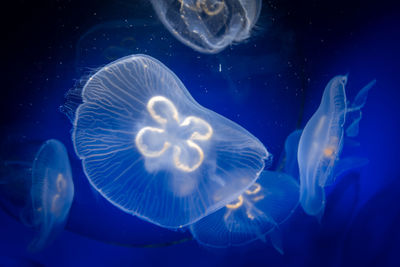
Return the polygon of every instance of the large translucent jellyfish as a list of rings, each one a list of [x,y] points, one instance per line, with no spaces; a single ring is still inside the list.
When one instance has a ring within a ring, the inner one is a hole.
[[[249,37],[250,32],[258,18],[261,8],[262,0],[151,0],[154,8],[159,18],[166,27],[178,40],[199,52],[206,53],[218,53],[233,42],[239,42]]]
[[[299,195],[299,187],[297,182],[290,176],[282,172],[263,171],[257,181],[248,189],[234,201],[212,214],[211,214],[190,226],[193,237],[201,244],[213,247],[225,247],[242,245],[258,239],[265,241],[268,235],[276,231],[277,227],[287,219],[298,205]]]
[[[300,202],[304,210],[307,214],[319,217],[323,214],[325,205],[325,195],[324,186],[330,184],[337,175],[337,173],[342,173],[346,169],[360,166],[366,163],[365,159],[350,158],[345,160],[339,161],[339,156],[342,150],[344,138],[344,128],[346,117],[349,113],[354,112],[361,114],[360,110],[364,105],[366,101],[366,94],[375,82],[375,80],[362,89],[356,97],[354,103],[348,109],[348,104],[346,98],[345,87],[347,80],[347,76],[336,76],[329,82],[324,91],[320,106],[307,123],[304,129],[300,139],[298,151],[298,160],[300,176]],[[350,127],[355,127],[359,122],[360,115],[355,117],[355,121],[350,121]],[[355,133],[351,129],[350,133]]]
[[[257,179],[270,155],[261,142],[240,126],[225,118],[201,106],[195,101],[175,74],[160,62],[148,56],[142,55],[133,55],[118,60],[104,67],[90,78],[83,89],[82,94],[83,103],[77,109],[74,122],[73,141],[76,153],[82,160],[84,171],[90,182],[106,199],[121,209],[160,226],[176,228],[190,224],[233,201]]]
[[[74,187],[72,179],[71,170],[67,152],[63,144],[56,140],[52,139],[42,144],[35,156],[32,164],[24,160],[2,160],[1,172],[2,190],[3,197],[1,203],[3,207],[5,198],[15,206],[25,205],[18,213],[21,220],[24,224],[35,229],[37,233],[34,239],[30,244],[28,249],[33,252],[41,250],[52,242],[64,227],[72,202],[74,194]],[[5,193],[8,190],[12,196]]]

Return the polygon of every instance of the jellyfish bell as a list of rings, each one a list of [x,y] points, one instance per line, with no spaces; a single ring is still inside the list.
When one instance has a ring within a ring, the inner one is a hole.
[[[1,206],[10,214],[18,217],[26,226],[33,227],[37,232],[35,237],[27,249],[32,252],[40,251],[46,246],[50,244],[64,227],[72,201],[74,193],[71,171],[67,152],[63,144],[57,140],[51,139],[42,144],[42,145],[35,155],[31,165],[28,161],[2,160],[1,173],[9,176],[1,176],[3,183],[1,192],[11,190],[12,194],[2,194]]]
[[[150,0],[160,20],[173,35],[184,44],[201,53],[218,53],[233,42],[239,42],[249,37],[250,32],[260,15],[262,0],[161,0]]]
[[[271,233],[275,239],[275,232],[280,224],[282,224],[291,215],[298,205],[299,193],[299,186],[294,178],[284,173],[264,170],[257,181],[246,190],[238,198],[219,210],[203,218],[190,226],[191,232],[196,241],[205,246],[223,248],[233,246],[241,246],[256,240],[266,241]]]
[[[30,250],[35,251],[40,250],[53,241],[59,232],[64,228],[66,221],[72,202],[74,194],[74,188],[69,160],[65,146],[59,141],[52,139],[44,143],[38,152],[34,160],[32,170],[32,186],[31,190],[33,218],[34,225],[39,231],[39,235],[30,245]]]
[[[163,227],[172,228],[179,228],[194,222],[234,200],[250,185],[255,181],[265,165],[265,161],[271,156],[261,142],[240,126],[225,118],[199,105],[193,98],[175,74],[160,62],[146,55],[132,55],[118,60],[104,67],[90,78],[84,87],[82,93],[83,103],[76,109],[72,140],[76,153],[82,161],[84,171],[91,184],[108,200],[120,209]]]
[[[296,179],[298,179],[299,175],[298,165],[297,158],[297,154],[299,141],[302,133],[302,130],[296,130],[291,133],[288,136],[285,141],[284,147],[284,151],[282,153],[278,164],[277,171],[281,171],[291,176]]]
[[[324,187],[332,182],[336,176],[335,173],[340,173],[352,166],[361,166],[367,162],[363,159],[353,159],[342,161],[342,164],[337,164],[344,144],[344,131],[346,119],[349,112],[360,112],[366,101],[366,94],[373,84],[371,83],[361,90],[355,99],[354,104],[349,107],[347,102],[345,88],[347,81],[347,76],[336,76],[329,82],[324,91],[320,105],[306,125],[301,135],[299,143],[297,159],[298,160],[300,176],[300,202],[305,212],[310,215],[316,216],[320,218],[324,212],[325,202],[325,194]],[[359,124],[357,118],[349,121],[350,125]]]

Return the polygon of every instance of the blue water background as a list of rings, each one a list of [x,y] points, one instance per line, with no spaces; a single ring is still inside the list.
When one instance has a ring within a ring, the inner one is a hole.
[[[400,211],[399,120],[400,44],[400,17],[393,4],[386,4],[382,1],[323,1],[265,1],[259,23],[251,38],[243,44],[235,45],[216,55],[201,55],[175,40],[157,19],[150,5],[144,1],[44,1],[40,3],[17,1],[11,6],[9,12],[14,15],[14,20],[9,22],[3,43],[2,86],[0,93],[0,120],[2,140],[41,141],[56,137],[65,144],[69,152],[73,169],[76,196],[71,211],[67,228],[52,245],[42,252],[33,255],[26,252],[26,247],[33,235],[32,231],[0,211],[0,263],[7,258],[16,259],[23,266],[29,266],[28,259],[45,266],[141,266],[160,265],[183,266],[351,266],[398,266]],[[145,53],[158,59],[175,72],[198,102],[236,122],[258,137],[275,157],[274,169],[281,154],[286,136],[299,127],[303,127],[318,106],[323,90],[329,79],[338,74],[350,74],[347,89],[349,101],[369,81],[376,79],[378,83],[370,92],[360,125],[359,148],[345,148],[343,154],[367,157],[371,162],[360,170],[339,178],[336,184],[328,189],[326,212],[321,224],[306,215],[299,209],[282,228],[285,255],[281,256],[268,244],[257,242],[250,246],[224,250],[207,249],[190,240],[172,246],[170,241],[185,240],[191,236],[186,233],[166,231],[145,223],[119,211],[91,190],[72,147],[70,132],[72,126],[66,116],[59,111],[67,91],[80,83],[93,71],[116,58],[131,53]]]

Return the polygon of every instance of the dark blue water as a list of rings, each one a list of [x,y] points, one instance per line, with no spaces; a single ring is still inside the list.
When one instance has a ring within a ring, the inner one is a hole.
[[[244,43],[230,47],[216,55],[203,55],[186,47],[169,34],[156,17],[150,4],[145,1],[70,1],[15,1],[5,10],[13,16],[6,22],[2,40],[2,83],[0,94],[1,154],[8,153],[7,141],[30,144],[56,138],[65,144],[70,154],[76,193],[66,229],[51,246],[36,255],[25,251],[33,235],[32,231],[4,212],[0,210],[0,266],[134,266],[161,265],[184,266],[398,266],[400,211],[399,120],[400,44],[400,16],[395,4],[382,1],[264,1],[261,16],[252,37]],[[268,244],[256,242],[249,246],[223,250],[207,249],[199,246],[188,233],[167,231],[141,221],[118,210],[100,197],[90,187],[82,171],[80,162],[74,153],[70,137],[71,123],[59,108],[64,102],[64,95],[70,89],[77,86],[94,70],[122,56],[136,53],[144,53],[156,58],[176,73],[196,100],[202,105],[238,123],[260,139],[277,160],[283,149],[285,137],[297,128],[302,128],[318,106],[326,83],[335,75],[349,73],[347,93],[350,100],[369,81],[376,79],[378,83],[370,92],[360,126],[359,147],[343,150],[344,155],[354,155],[369,158],[369,164],[338,179],[334,185],[328,188],[326,212],[320,224],[299,209],[282,227],[284,255],[280,255]]]

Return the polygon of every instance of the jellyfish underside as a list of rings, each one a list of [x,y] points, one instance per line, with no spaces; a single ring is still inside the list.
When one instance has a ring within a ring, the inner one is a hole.
[[[325,204],[325,195],[324,186],[332,184],[336,176],[351,168],[351,166],[356,167],[364,165],[367,161],[364,159],[351,158],[341,162],[344,164],[338,164],[340,161],[339,157],[343,147],[345,122],[348,112],[356,112],[364,106],[366,98],[365,95],[373,84],[367,85],[368,89],[364,90],[366,87],[362,89],[356,99],[364,99],[356,102],[361,102],[348,110],[345,91],[345,87],[347,80],[347,76],[337,76],[330,81],[325,89],[320,105],[318,109],[307,123],[300,138],[298,153],[298,161],[300,173],[300,201],[303,208],[307,214],[319,217],[323,215]],[[350,121],[350,126],[354,125],[354,121]],[[356,121],[357,125],[359,120]]]
[[[199,52],[206,53],[217,53],[233,42],[238,42],[248,38],[251,29],[257,20],[261,9],[261,5],[262,1],[258,0],[243,1],[239,0],[162,0],[164,1],[151,0],[153,6],[159,18],[169,31],[179,40],[190,47]]]
[[[241,195],[237,199],[216,212],[211,214],[190,226],[191,233],[200,244],[207,246],[224,248],[224,247],[244,245],[258,239],[264,241],[276,230],[278,226],[286,220],[297,206],[299,196],[298,192],[299,190],[297,182],[290,176],[284,173],[269,171],[263,171],[258,180]]]
[[[189,227],[196,241],[205,246],[223,248],[234,246],[242,246],[257,240],[265,242],[269,241],[272,245],[279,253],[283,254],[283,244],[281,236],[280,224],[284,223],[292,214],[297,207],[299,202],[299,186],[297,181],[291,174],[295,168],[292,163],[293,159],[296,160],[297,154],[297,146],[301,133],[300,129],[289,136],[286,143],[284,157],[290,160],[283,160],[278,167],[278,171],[268,171],[264,170],[257,181],[235,200],[216,212],[207,216]],[[285,169],[285,173],[281,171]]]
[[[77,109],[74,122],[73,139],[75,151],[82,160],[84,171],[91,184],[110,202],[124,211],[163,227],[172,228],[179,228],[194,222],[225,205],[240,195],[258,176],[270,155],[260,142],[243,128],[215,113],[202,107],[194,100],[181,82],[169,69],[153,58],[143,55],[132,55],[118,60],[104,67],[89,79],[82,92],[83,103]]]

